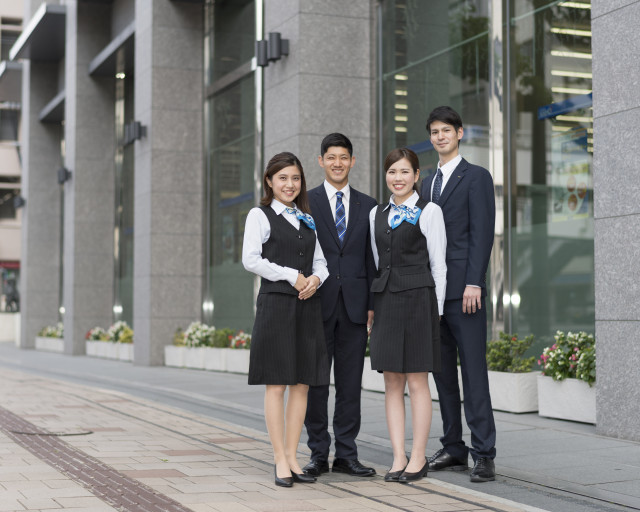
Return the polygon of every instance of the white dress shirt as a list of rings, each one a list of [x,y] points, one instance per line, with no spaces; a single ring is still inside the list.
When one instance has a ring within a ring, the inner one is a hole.
[[[419,227],[426,239],[432,276],[436,285],[436,292],[439,314],[442,315],[446,291],[446,275],[447,271],[446,260],[446,231],[441,208],[433,202],[426,205],[419,218]],[[375,240],[375,219],[377,207],[373,207],[369,216],[372,248],[376,268],[378,267],[379,257]],[[415,205],[419,198],[418,193],[414,191],[413,195],[408,198],[403,204],[412,209]],[[395,200],[392,194],[390,204],[385,207],[385,211],[389,209],[388,221],[389,225],[396,212],[389,206]]]
[[[270,223],[266,215],[259,207],[251,209],[247,216],[244,235],[242,257],[242,262],[246,270],[256,274],[270,281],[286,280],[294,287],[298,277],[298,270],[288,267],[281,266],[262,257],[262,245],[268,241],[270,236]],[[315,249],[313,259],[312,274],[318,277],[321,285],[329,275],[326,260],[316,236]],[[282,215],[296,229],[300,230],[300,221],[295,215],[287,212],[285,205],[274,199],[270,206],[278,215]]]
[[[336,204],[337,200],[336,193],[340,190],[337,189],[327,181],[325,179],[324,183],[324,187],[328,197],[331,208],[332,215],[335,223],[335,216]],[[341,191],[343,192],[343,196],[342,201],[344,206],[345,212],[345,226],[348,226],[349,211],[350,187],[348,183]]]
[[[438,169],[440,169],[443,175],[442,185],[441,190],[441,195],[444,190],[447,183],[452,175],[454,171],[462,160],[462,157],[459,153],[455,158],[440,167],[440,163],[438,163]],[[435,177],[431,185],[431,198],[433,194],[433,188],[435,181]]]

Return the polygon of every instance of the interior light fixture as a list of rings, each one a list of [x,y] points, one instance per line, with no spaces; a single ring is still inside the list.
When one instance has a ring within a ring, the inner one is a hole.
[[[575,2],[568,1],[564,2],[561,2],[559,5],[563,7],[568,7],[582,9],[591,9],[591,4],[582,2]]]
[[[572,122],[583,122],[592,123],[594,118],[590,117],[576,116],[571,116],[559,115],[555,118],[559,121]]]
[[[408,80],[408,76],[405,74],[397,74],[393,76],[395,79],[400,81],[404,81]]]
[[[592,60],[592,54],[584,52],[575,52],[560,50],[552,50],[551,53],[552,56],[565,57],[570,58],[587,59]]]
[[[406,90],[398,90],[398,88],[395,92],[396,95],[399,96],[407,96],[408,94]]]
[[[394,117],[395,121],[400,122],[407,122],[408,120],[408,116],[398,115]]]
[[[119,72],[115,74],[115,78],[121,80],[125,78],[126,76],[124,72]]]
[[[588,37],[592,37],[592,32],[589,30],[584,30],[565,28],[554,27],[550,29],[552,33],[568,35],[572,35]]]
[[[407,104],[397,103],[395,105],[394,103],[394,108],[398,110],[406,110],[408,109],[408,105]]]
[[[581,78],[592,79],[592,73],[584,72],[579,72],[564,70],[551,70],[551,76],[559,76],[577,78]]]
[[[402,133],[407,133],[407,128],[403,126],[396,126],[394,129],[395,132]]]
[[[113,310],[114,314],[120,314],[123,312],[123,308],[122,305],[116,304],[113,306]]]
[[[557,93],[570,94],[574,94],[581,95],[590,93],[593,90],[589,89],[570,88],[566,87],[552,87],[552,92]]]

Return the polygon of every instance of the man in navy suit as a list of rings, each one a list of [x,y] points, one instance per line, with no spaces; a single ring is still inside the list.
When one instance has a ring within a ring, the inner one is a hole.
[[[444,433],[440,440],[443,446],[429,461],[429,470],[466,470],[468,466],[468,454],[471,453],[474,463],[470,476],[471,482],[484,482],[496,479],[494,465],[496,432],[489,390],[486,356],[487,321],[486,314],[486,273],[494,239],[495,219],[495,201],[492,177],[486,169],[469,163],[459,155],[459,142],[463,135],[462,121],[458,113],[448,106],[440,106],[430,113],[426,126],[431,141],[439,157],[437,172],[423,181],[421,191],[423,197],[440,205],[444,216],[447,239],[447,288],[443,315],[441,321],[441,338],[442,372],[433,374],[439,396]],[[461,404],[457,373],[458,356],[460,361],[463,385],[465,418],[471,433],[471,447],[467,447],[462,439]]]
[[[358,460],[356,440],[361,425],[361,383],[368,332],[373,322],[373,305],[369,290],[376,271],[370,243],[369,212],[377,204],[374,199],[349,186],[348,175],[355,162],[352,145],[347,137],[339,133],[333,133],[324,137],[318,162],[325,172],[325,182],[308,192],[309,202],[316,225],[318,239],[327,261],[330,275],[323,283],[320,295],[328,356],[333,362],[335,389],[335,408],[333,420],[335,451],[332,470],[357,476],[373,476],[375,472],[374,468],[364,467]],[[310,386],[305,423],[308,435],[308,445],[311,450],[311,461],[303,468],[305,472],[317,476],[329,470],[328,460],[331,438],[328,429],[328,406],[329,386]]]

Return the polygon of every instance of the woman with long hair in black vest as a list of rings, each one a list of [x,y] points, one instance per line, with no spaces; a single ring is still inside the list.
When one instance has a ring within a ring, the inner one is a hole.
[[[384,373],[386,418],[393,451],[393,464],[385,477],[386,481],[410,482],[426,476],[428,468],[425,452],[431,423],[432,408],[427,372],[440,370],[440,348],[439,319],[443,309],[446,286],[446,235],[441,208],[418,197],[416,185],[420,174],[417,154],[406,148],[391,150],[385,159],[384,168],[387,186],[392,194],[389,202],[373,208],[370,214],[370,223],[372,247],[378,272],[371,287],[374,297],[374,323],[370,337],[371,368]],[[408,460],[405,450],[405,413],[404,392],[408,384],[412,414],[413,440],[411,454]]]
[[[294,482],[310,483],[315,481],[315,477],[304,473],[297,461],[296,455],[307,406],[307,394],[309,386],[329,384],[329,371],[319,298],[316,291],[328,276],[326,261],[317,239],[314,220],[309,213],[305,179],[302,166],[298,158],[291,153],[285,152],[276,155],[269,161],[263,179],[264,196],[259,207],[251,209],[246,220],[242,259],[244,267],[262,278],[256,305],[256,315],[252,335],[249,376],[249,383],[266,385],[264,410],[267,428],[274,453],[275,485],[290,488]],[[285,409],[285,390],[289,390]]]

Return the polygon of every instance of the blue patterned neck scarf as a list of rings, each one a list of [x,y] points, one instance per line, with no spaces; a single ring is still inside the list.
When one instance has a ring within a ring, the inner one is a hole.
[[[419,207],[415,206],[411,208],[404,205],[400,205],[398,206],[392,203],[390,203],[391,208],[396,212],[392,218],[390,222],[390,227],[393,229],[397,228],[403,221],[407,221],[411,224],[416,225],[422,210]]]
[[[303,213],[303,212],[296,208],[287,207],[286,212],[294,215],[308,227],[313,230],[317,229],[316,228],[314,220],[311,215]]]

